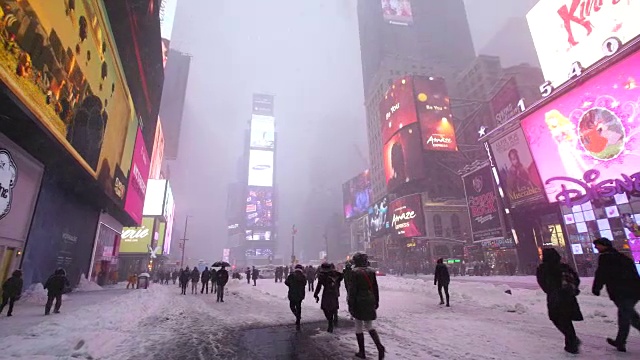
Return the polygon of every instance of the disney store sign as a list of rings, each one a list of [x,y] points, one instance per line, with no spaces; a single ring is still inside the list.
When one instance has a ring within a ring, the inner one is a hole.
[[[548,179],[545,183],[549,185],[560,182],[561,189],[556,196],[557,201],[570,207],[586,203],[586,202],[629,192],[640,192],[640,171],[631,175],[621,174],[619,179],[609,179],[598,181],[600,176],[600,171],[593,169],[585,172],[582,180],[569,177],[553,177]],[[567,183],[572,184],[572,188],[567,188]]]

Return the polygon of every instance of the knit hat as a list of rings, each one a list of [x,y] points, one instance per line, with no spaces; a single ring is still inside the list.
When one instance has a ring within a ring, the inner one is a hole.
[[[593,241],[593,244],[596,245],[601,245],[606,247],[609,248],[613,247],[612,241],[605,237],[601,237]]]

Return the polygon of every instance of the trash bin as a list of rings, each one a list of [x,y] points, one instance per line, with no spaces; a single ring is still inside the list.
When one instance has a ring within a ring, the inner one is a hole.
[[[138,275],[137,282],[137,289],[148,289],[150,276],[148,273],[140,273],[142,274]]]

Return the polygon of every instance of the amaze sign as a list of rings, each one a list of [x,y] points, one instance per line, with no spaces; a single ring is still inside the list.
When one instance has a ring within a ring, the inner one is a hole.
[[[392,212],[392,219],[391,224],[392,232],[396,238],[408,238],[421,236],[425,236],[425,226],[424,215],[422,207],[421,194],[412,194],[392,201],[389,206]]]

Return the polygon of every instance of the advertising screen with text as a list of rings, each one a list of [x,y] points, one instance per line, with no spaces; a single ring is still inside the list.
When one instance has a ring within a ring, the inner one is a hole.
[[[149,253],[148,249],[152,242],[153,234],[154,218],[144,217],[140,227],[125,227],[122,231],[119,252],[122,253]]]
[[[158,118],[151,160],[151,165],[149,173],[149,179],[161,179],[161,172],[162,164],[164,157],[164,136],[161,123],[160,118]]]
[[[521,112],[520,107],[517,105],[521,98],[516,81],[515,77],[511,77],[495,95],[490,101],[491,110],[495,121],[495,125],[500,125]]]
[[[545,188],[549,202],[559,201],[569,206],[579,205],[585,202],[626,192],[636,192],[640,191],[640,119],[640,87],[637,83],[640,79],[640,52],[636,52],[582,83],[568,93],[558,97],[523,120],[522,126]]]
[[[165,196],[166,192],[167,180],[159,179],[149,179],[147,183],[147,190],[143,210],[143,216],[160,216],[164,215]]]
[[[382,142],[385,143],[399,130],[418,121],[416,111],[415,103],[413,97],[413,79],[409,77],[395,80],[387,91],[379,106],[382,138]]]
[[[457,151],[457,144],[450,105],[450,101],[447,90],[445,80],[441,78],[414,76],[415,101],[419,121],[421,126],[423,147],[425,151]]]
[[[246,225],[248,228],[257,227],[269,227],[273,226],[273,202],[272,198],[273,192],[271,188],[249,188],[249,189],[246,201]]]
[[[343,202],[344,214],[346,219],[356,218],[367,213],[369,207],[372,200],[372,191],[370,173],[368,169],[357,176],[351,179],[347,182],[343,184]]]
[[[425,222],[421,194],[412,194],[392,201],[389,206],[390,212],[391,232],[395,238],[407,238],[425,236]]]
[[[248,186],[256,186],[269,187],[273,186],[274,168],[274,152],[265,150],[250,150],[249,159]]]
[[[387,190],[391,192],[406,183],[424,178],[426,174],[421,142],[420,132],[418,124],[413,124],[402,129],[396,134],[385,144],[383,157],[387,186]]]
[[[500,216],[500,210],[494,184],[494,177],[490,166],[486,166],[467,175],[463,178],[468,206],[471,219],[471,228],[474,241],[498,239],[503,237],[502,223]]]
[[[388,198],[385,195],[385,197],[371,206],[368,211],[368,216],[369,230],[371,237],[375,238],[385,234],[389,231],[390,225],[390,219]]]
[[[275,144],[275,120],[272,116],[252,115],[250,134],[250,148],[258,148],[273,149]]]
[[[142,134],[141,130],[138,130],[131,169],[129,176],[129,181],[127,189],[125,204],[125,210],[134,220],[137,224],[141,223],[142,219],[146,190],[150,166],[150,162]]]

